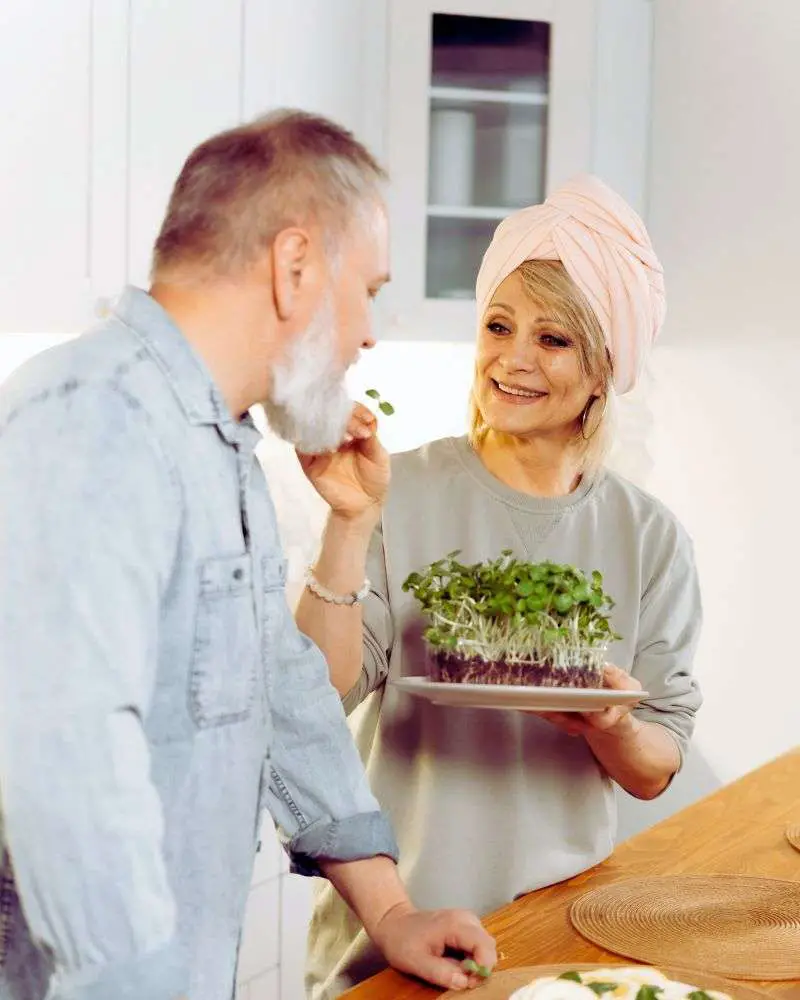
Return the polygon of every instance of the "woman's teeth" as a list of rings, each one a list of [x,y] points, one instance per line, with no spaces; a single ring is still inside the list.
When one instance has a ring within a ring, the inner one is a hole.
[[[511,395],[529,398],[536,398],[544,394],[539,392],[526,390],[519,388],[510,386],[498,381],[496,383],[502,391]]]

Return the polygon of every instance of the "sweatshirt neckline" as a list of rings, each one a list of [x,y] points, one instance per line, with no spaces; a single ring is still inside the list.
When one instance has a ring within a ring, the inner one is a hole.
[[[565,496],[543,497],[516,490],[503,482],[487,469],[465,435],[458,438],[452,438],[451,443],[458,459],[467,472],[486,490],[502,502],[518,509],[540,514],[556,514],[575,507],[586,499],[597,485],[598,477],[583,477],[575,490]]]

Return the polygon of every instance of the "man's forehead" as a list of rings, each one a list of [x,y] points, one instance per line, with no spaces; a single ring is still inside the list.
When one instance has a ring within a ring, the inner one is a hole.
[[[367,215],[362,225],[358,227],[353,242],[353,250],[365,271],[370,273],[370,281],[388,280],[389,264],[389,235],[387,215],[383,206],[376,205]]]

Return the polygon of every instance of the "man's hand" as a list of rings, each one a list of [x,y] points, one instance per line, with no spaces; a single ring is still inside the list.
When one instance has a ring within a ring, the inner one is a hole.
[[[598,712],[578,713],[545,712],[536,713],[566,733],[573,736],[588,736],[599,733],[603,733],[609,736],[630,737],[640,724],[630,713],[632,705],[610,706]],[[604,669],[604,687],[619,690],[641,690],[642,686],[639,681],[618,667],[608,664]]]
[[[462,990],[478,984],[483,980],[463,972],[460,961],[444,956],[448,950],[464,953],[473,959],[477,965],[492,969],[498,960],[494,941],[474,914],[461,910],[418,911],[409,905],[400,904],[389,910],[380,921],[372,934],[373,940],[393,967],[446,989]]]
[[[298,459],[307,478],[330,507],[333,515],[343,520],[359,520],[374,515],[375,522],[388,490],[390,475],[390,458],[377,437],[377,419],[368,408],[357,403],[354,407],[344,441],[335,452],[319,455],[298,454]]]
[[[448,989],[461,990],[477,984],[478,978],[463,971],[458,960],[446,956],[446,951],[459,952],[473,959],[477,965],[492,969],[498,961],[494,941],[474,914],[463,910],[418,911],[411,903],[393,861],[383,855],[350,862],[326,861],[321,863],[322,871],[360,919],[368,935],[393,967]]]

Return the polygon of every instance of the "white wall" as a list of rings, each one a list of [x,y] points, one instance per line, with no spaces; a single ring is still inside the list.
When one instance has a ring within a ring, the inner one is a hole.
[[[732,337],[753,336],[755,346],[792,333],[796,312],[792,307],[798,260],[797,241],[800,213],[797,180],[800,167],[800,88],[798,84],[797,55],[800,42],[800,5],[793,0],[701,0],[656,0],[650,219],[669,276],[669,340],[690,343],[711,338],[723,345]]]
[[[797,300],[800,218],[800,90],[796,58],[800,47],[800,5],[794,0],[656,0],[650,200],[650,229],[667,271],[668,322],[655,365],[653,488],[675,508],[695,537],[706,608],[706,624],[697,666],[707,695],[698,730],[697,748],[720,778],[727,781],[797,743],[800,736],[800,654],[794,640],[797,568],[800,563],[800,527],[797,515],[800,359]]]

